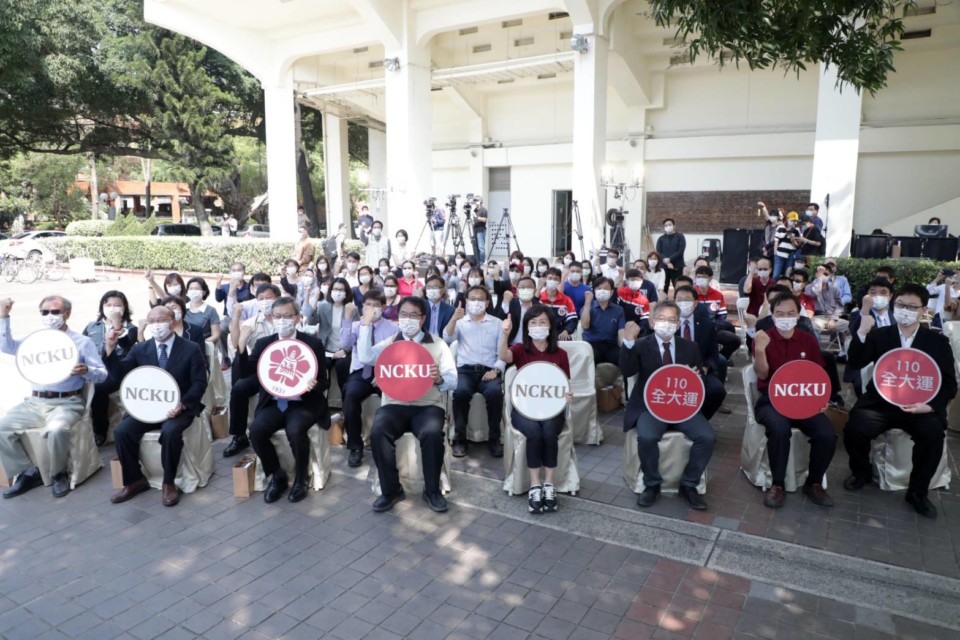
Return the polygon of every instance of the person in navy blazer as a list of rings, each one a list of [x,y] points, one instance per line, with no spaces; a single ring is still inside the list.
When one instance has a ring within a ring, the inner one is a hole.
[[[679,328],[676,335],[687,339],[688,335],[685,324],[692,321],[688,336],[699,346],[702,363],[702,376],[705,387],[705,399],[701,411],[707,420],[711,419],[723,402],[727,394],[720,376],[720,360],[716,324],[710,316],[707,306],[698,304],[697,295],[693,288],[684,285],[675,289],[674,298],[681,312]]]
[[[871,316],[876,327],[892,326],[896,324],[893,315],[893,305],[890,301],[893,293],[893,285],[885,278],[876,278],[867,285],[867,291],[860,303],[860,308],[853,311],[850,317],[849,332],[852,337],[857,333],[865,315]],[[843,381],[852,384],[856,397],[860,398],[862,394],[862,380],[860,368],[852,367],[849,362],[843,373]]]
[[[455,307],[446,302],[446,289],[444,279],[438,275],[432,275],[427,278],[425,285],[425,291],[427,311],[423,327],[425,331],[439,336],[454,315]]]
[[[121,361],[116,353],[116,335],[110,334],[106,337],[105,350],[109,369],[115,372],[120,381],[133,369],[142,366],[161,366],[160,353],[167,359],[164,369],[174,377],[178,384],[181,396],[179,406],[170,412],[167,420],[159,424],[147,424],[127,415],[114,430],[117,453],[122,469],[124,487],[111,498],[112,503],[122,503],[150,487],[142,472],[139,459],[140,443],[145,432],[160,430],[161,458],[163,468],[162,501],[165,506],[175,506],[179,500],[179,490],[174,483],[183,449],[183,433],[203,410],[202,399],[207,386],[207,371],[202,350],[197,345],[178,336],[171,329],[174,319],[173,312],[165,306],[157,306],[149,311],[145,333],[146,340],[138,344]]]
[[[294,338],[304,343],[313,351],[318,363],[317,377],[305,393],[297,399],[283,400],[276,398],[261,386],[255,416],[249,430],[249,439],[262,464],[264,475],[270,478],[264,493],[264,500],[269,503],[276,501],[288,485],[287,475],[280,465],[276,450],[271,441],[272,435],[282,428],[285,432],[295,459],[295,476],[288,498],[289,502],[298,502],[307,496],[307,478],[310,456],[309,430],[316,424],[326,431],[331,426],[326,394],[329,384],[324,345],[314,336],[295,330],[301,320],[300,309],[293,297],[284,296],[275,301],[272,308],[273,325],[278,333],[258,339],[250,358],[252,362],[257,362],[267,347],[279,340]]]

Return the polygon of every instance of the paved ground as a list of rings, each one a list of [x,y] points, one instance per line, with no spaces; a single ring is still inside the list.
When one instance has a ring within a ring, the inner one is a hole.
[[[559,514],[529,517],[522,497],[508,498],[488,478],[500,478],[503,470],[478,447],[455,465],[450,513],[435,515],[413,494],[390,514],[373,514],[366,469],[347,474],[342,450],[334,453],[337,469],[327,489],[296,505],[233,498],[228,462],[219,457],[212,482],[171,509],[161,507],[159,493],[152,490],[123,505],[110,505],[110,474],[103,469],[65,499],[55,501],[44,488],[0,505],[0,638],[345,638],[690,638],[956,638],[960,632],[958,549],[960,542],[960,501],[955,488],[933,497],[942,515],[934,523],[918,519],[898,494],[871,489],[852,496],[839,489],[847,464],[841,447],[828,476],[837,507],[829,511],[810,506],[800,494],[789,495],[785,509],[771,513],[761,505],[761,494],[737,471],[744,412],[742,396],[731,393],[734,413],[714,421],[720,438],[709,470],[708,513],[690,512],[675,498],[665,497],[649,512],[640,513],[622,479],[620,413],[603,416],[606,440],[600,447],[578,446],[583,489],[577,498],[562,496]],[[92,318],[100,293],[116,284],[35,284],[28,288],[0,282],[0,296],[15,294],[15,332],[36,328],[35,303],[48,291],[61,290],[74,300],[76,319]],[[140,315],[146,308],[146,287],[136,278],[123,284]],[[955,437],[951,439],[953,473],[960,448]],[[0,375],[10,375],[9,357],[0,359]],[[843,578],[874,576],[858,585]],[[104,461],[114,456],[109,447],[102,450]]]

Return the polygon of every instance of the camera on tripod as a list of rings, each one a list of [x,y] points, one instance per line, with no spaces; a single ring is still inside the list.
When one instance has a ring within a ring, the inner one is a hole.
[[[426,200],[423,203],[426,209],[426,217],[429,218],[432,216],[436,208],[436,197],[431,197]]]
[[[465,200],[463,205],[463,209],[465,217],[469,219],[471,216],[472,209],[476,202],[476,197],[473,193],[468,193]]]
[[[629,214],[629,211],[618,208],[612,208],[607,211],[605,218],[606,224],[612,227],[618,225],[622,225],[625,219],[625,215]]]
[[[462,196],[459,194],[452,194],[448,196],[448,200],[446,204],[448,208],[452,210],[456,208],[457,200]]]

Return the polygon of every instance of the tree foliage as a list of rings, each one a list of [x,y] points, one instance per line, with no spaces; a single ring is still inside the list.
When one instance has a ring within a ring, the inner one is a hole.
[[[686,45],[691,61],[703,54],[722,64],[731,59],[735,64],[746,63],[750,69],[784,68],[798,72],[813,64],[825,63],[835,65],[838,71],[838,83],[848,83],[859,91],[864,89],[872,94],[886,86],[888,73],[894,71],[893,54],[900,49],[900,38],[904,31],[903,16],[917,5],[913,0],[693,0],[651,0],[652,15],[658,26],[676,26],[676,36]]]

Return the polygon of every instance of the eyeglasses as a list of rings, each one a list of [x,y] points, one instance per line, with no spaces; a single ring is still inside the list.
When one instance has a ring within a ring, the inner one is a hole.
[[[58,316],[65,312],[61,309],[52,309],[50,310],[40,310],[41,316],[46,316],[51,314],[55,316]]]
[[[896,309],[914,311],[918,311],[922,308],[922,305],[907,305],[899,302],[894,305],[895,310]]]
[[[410,313],[402,312],[397,315],[401,319],[406,319],[419,320],[423,318],[424,316],[418,313]]]
[[[284,315],[273,314],[273,318],[276,320],[293,320],[298,316],[295,314],[282,314]]]

